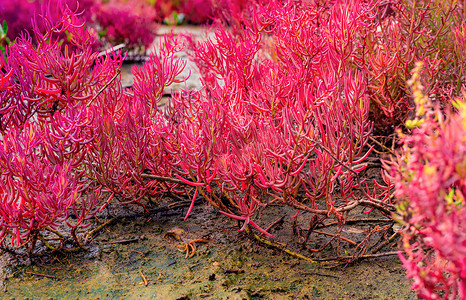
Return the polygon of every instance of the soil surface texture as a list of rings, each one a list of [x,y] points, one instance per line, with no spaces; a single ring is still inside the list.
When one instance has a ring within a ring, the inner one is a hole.
[[[114,217],[115,221],[98,232],[85,251],[74,253],[51,253],[44,250],[44,255],[31,260],[25,256],[6,254],[1,255],[3,286],[2,299],[416,299],[405,277],[405,272],[397,256],[388,256],[330,268],[327,263],[314,263],[293,257],[277,249],[272,249],[252,238],[245,232],[239,233],[237,224],[204,204],[197,205],[187,220],[183,221],[187,207],[164,210],[144,214],[134,208],[125,209],[117,208],[115,203],[115,210],[108,215],[100,218],[101,223]],[[275,235],[289,237],[281,240],[292,246],[296,239],[287,231],[291,226],[291,214],[285,217],[283,228],[270,231]],[[277,216],[283,215],[282,208],[277,208]],[[357,227],[347,227],[352,229],[357,234]],[[316,243],[325,242],[321,239],[315,239]]]

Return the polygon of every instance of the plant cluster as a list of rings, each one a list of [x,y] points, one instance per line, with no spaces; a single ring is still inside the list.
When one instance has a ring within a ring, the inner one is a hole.
[[[8,22],[8,39],[13,40],[27,32],[32,35],[34,31],[32,20],[43,12],[47,12],[47,18],[52,22],[57,22],[60,17],[60,13],[59,6],[66,5],[70,9],[75,12],[77,16],[85,25],[89,29],[95,30],[95,38],[100,38],[104,47],[110,44],[115,45],[123,43],[130,49],[147,49],[153,41],[156,30],[156,23],[157,15],[154,7],[144,1],[136,0],[127,1],[117,0],[108,1],[92,0],[39,0],[31,1],[14,0],[10,1],[5,1],[0,4],[0,20]],[[68,43],[70,38],[66,31],[61,34],[62,43]],[[100,46],[96,44],[95,47]]]
[[[104,41],[114,45],[124,43],[129,49],[138,48],[147,49],[151,44],[155,36],[157,15],[155,8],[144,1],[136,0],[120,1],[122,0],[111,0],[109,1],[95,1],[90,10],[91,16],[91,25],[100,29],[99,34]]]
[[[343,3],[334,5],[326,11],[304,4],[296,6],[274,3],[267,6],[257,6],[255,19],[244,22],[231,30],[218,28],[213,39],[192,45],[194,59],[201,71],[205,91],[195,97],[181,94],[174,98],[172,114],[183,112],[183,122],[193,131],[191,140],[201,140],[201,148],[189,149],[179,160],[193,162],[185,172],[192,174],[191,181],[205,184],[196,188],[224,214],[244,222],[243,228],[249,224],[263,233],[267,234],[254,220],[255,211],[260,208],[263,214],[270,203],[281,203],[302,211],[334,217],[343,222],[343,213],[360,204],[385,210],[383,201],[364,200],[354,195],[354,189],[358,184],[356,177],[365,168],[364,161],[370,151],[366,146],[372,125],[369,119],[369,99],[366,94],[367,86],[362,73],[351,68],[348,57],[338,54],[335,48],[342,46],[333,33],[338,25],[346,26],[344,19],[336,18],[338,14],[366,14],[365,5],[358,13]],[[213,179],[220,188],[221,197],[209,191]],[[191,97],[190,103],[196,107],[195,111],[185,104],[187,96]],[[354,26],[367,26],[362,22]],[[326,19],[336,23],[322,21]],[[211,174],[217,174],[212,180]]]
[[[99,200],[99,188],[87,193],[90,182],[86,180],[82,165],[84,161],[84,151],[94,139],[96,109],[89,106],[93,99],[102,93],[106,80],[118,72],[122,59],[118,57],[111,59],[99,59],[93,49],[94,37],[85,29],[75,13],[68,8],[63,8],[59,19],[54,22],[46,15],[33,23],[34,38],[28,35],[20,35],[16,42],[7,47],[6,61],[2,61],[0,102],[2,139],[1,162],[2,193],[1,198],[1,212],[2,241],[9,234],[16,246],[29,245],[32,251],[37,239],[42,239],[41,232],[46,229],[54,230],[59,223],[68,219],[71,209],[78,218],[77,223],[80,224],[88,218]],[[70,38],[70,46],[60,44],[60,36],[65,32]]]
[[[268,236],[255,215],[258,208],[264,211],[272,203],[281,203],[309,213],[335,217],[343,224],[345,212],[359,205],[367,206],[389,213],[390,205],[373,195],[365,199],[355,196],[354,190],[360,183],[358,175],[365,167],[363,163],[371,149],[366,147],[371,128],[369,105],[363,74],[349,67],[347,57],[336,54],[335,45],[340,45],[329,30],[346,20],[338,19],[324,27],[321,19],[342,13],[359,13],[342,4],[334,6],[324,13],[315,7],[282,6],[276,2],[273,7],[258,7],[263,15],[247,28],[237,27],[235,35],[220,27],[214,39],[199,43],[187,39],[194,59],[201,70],[205,89],[198,91],[174,91],[168,108],[163,113],[156,108],[166,86],[186,79],[178,77],[185,64],[174,55],[184,47],[181,37],[166,36],[158,52],[140,67],[133,68],[135,83],[131,90],[123,91],[119,79],[122,57],[116,52],[100,58],[92,49],[92,36],[83,26],[73,11],[65,7],[58,22],[54,23],[46,16],[33,24],[34,40],[25,34],[7,49],[7,58],[2,69],[1,127],[5,152],[3,161],[4,197],[6,205],[2,222],[3,238],[11,234],[16,245],[27,244],[32,248],[43,230],[54,230],[57,220],[65,220],[72,206],[83,219],[88,218],[97,202],[96,195],[107,195],[107,204],[116,194],[121,203],[144,203],[149,199],[165,193],[189,193],[193,203],[199,194],[226,215],[243,222],[243,229],[250,225]],[[50,185],[58,180],[57,193],[63,196],[43,201],[57,204],[51,222],[44,221],[48,208],[32,192],[41,190],[39,177]],[[10,220],[7,212],[24,208],[17,203],[26,203],[32,213],[21,214],[18,220]],[[68,34],[72,48],[60,44],[58,36],[64,32]],[[38,165],[37,174],[29,174],[33,169],[29,165]],[[296,18],[307,26],[296,26]],[[74,189],[62,191],[64,185]]]
[[[466,143],[466,101],[464,97],[454,102],[458,111],[445,113],[440,110],[438,103],[433,103],[423,92],[424,86],[419,79],[423,64],[418,64],[410,81],[417,106],[416,118],[410,122],[415,128],[411,134],[401,137],[403,145],[391,167],[398,199],[398,210],[405,226],[402,245],[404,252],[400,257],[407,271],[407,276],[413,280],[412,286],[421,297],[428,299],[462,299],[466,297],[466,236],[464,230],[466,219],[465,194],[466,190],[465,173]]]

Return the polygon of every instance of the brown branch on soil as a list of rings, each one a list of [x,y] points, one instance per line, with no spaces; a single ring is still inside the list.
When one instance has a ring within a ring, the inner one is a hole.
[[[8,246],[6,246],[0,245],[0,250],[6,253],[8,253],[15,256],[19,255],[21,254],[17,253],[12,249],[8,248]]]
[[[312,252],[320,252],[324,250],[336,237],[337,236],[334,236],[330,239],[323,245],[318,249],[314,249],[306,245],[303,246],[308,250]]]
[[[61,233],[54,229],[49,227],[47,227],[46,230],[51,232],[53,233],[62,239],[62,240],[66,238],[61,234]]]
[[[40,239],[48,249],[54,251],[58,250],[58,249],[49,244],[44,237],[40,235],[39,237],[39,241]]]
[[[197,249],[196,245],[195,243],[197,242],[208,243],[209,241],[205,239],[200,238],[198,239],[192,240],[188,242],[186,242],[181,246],[176,246],[180,249],[177,249],[181,252],[186,252],[185,257],[186,258],[192,258],[194,255]],[[190,251],[192,251],[191,254],[190,253],[189,255]]]
[[[387,151],[392,155],[395,155],[395,152],[391,149],[387,147],[375,139],[374,137],[370,136],[369,138],[378,145]]]
[[[285,216],[282,216],[282,217],[278,219],[269,225],[265,230],[267,232],[275,226],[280,224],[284,222],[284,220]]]
[[[144,285],[147,286],[148,286],[148,282],[147,279],[143,273],[142,270],[139,270],[141,276],[144,282]]]
[[[340,213],[352,210],[359,205],[375,208],[383,212],[388,215],[392,214],[394,212],[384,206],[387,206],[395,210],[394,206],[389,204],[383,203],[379,204],[371,201],[376,201],[381,202],[376,199],[370,201],[368,200],[359,199],[350,202],[344,206],[341,206],[335,209],[335,211]],[[303,211],[323,215],[327,215],[329,210],[323,210],[310,208],[307,206],[291,198],[286,202],[290,205],[295,208]]]
[[[158,180],[158,181],[169,182],[185,185],[187,185],[187,184],[180,180],[174,178],[168,177],[159,176],[150,174],[146,174],[145,173],[141,174],[141,176],[142,178]]]
[[[375,248],[371,251],[371,254],[373,254],[377,252],[390,243],[396,238],[399,233],[400,232],[395,232],[386,240],[380,244]]]
[[[342,261],[345,264],[350,263],[347,261],[355,262],[353,261],[353,256],[345,256],[343,257],[337,257],[323,258],[319,258],[313,259],[317,262]],[[358,257],[357,260],[358,260],[383,257],[385,256],[398,255],[398,251],[390,251],[392,252],[387,252],[371,254],[365,254]],[[339,263],[338,265],[328,266],[331,267],[336,267],[340,265]]]
[[[386,232],[390,227],[391,229],[391,225],[387,225],[381,228],[378,225],[373,228],[370,231],[362,241],[356,246],[354,254],[352,260],[348,263],[352,263],[354,261],[358,260],[358,258],[366,254],[366,252],[368,249],[369,240],[372,235],[377,232],[384,231]]]
[[[224,270],[223,273],[226,274],[238,274],[246,272],[242,269],[226,269],[228,270]]]
[[[286,253],[296,258],[302,259],[309,262],[314,263],[316,263],[316,261],[310,258],[298,253],[292,251],[286,248],[286,245],[285,245],[281,243],[271,241],[265,238],[263,238],[256,234],[253,234],[254,239],[255,239],[259,242],[266,245],[266,246],[277,249]],[[245,230],[248,234],[252,234],[250,229],[247,225]]]
[[[107,226],[108,226],[115,222],[118,219],[115,217],[100,225],[91,231],[87,234],[85,240],[85,244],[87,244],[94,236],[96,234],[100,231]]]
[[[345,224],[350,224],[362,222],[394,222],[392,219],[388,219],[384,218],[385,219],[372,218],[359,218],[361,219],[357,219],[345,220]],[[332,226],[337,225],[341,224],[340,223],[336,221],[337,222],[333,222],[321,225],[317,225],[316,228],[323,228]]]
[[[378,209],[385,213],[390,215],[393,212],[388,209],[396,210],[393,205],[385,203],[379,200],[374,198],[366,192],[366,190],[362,187],[362,183],[358,173],[354,171],[351,167],[349,167],[343,162],[339,159],[329,150],[321,143],[315,140],[305,136],[302,136],[306,139],[319,145],[323,151],[327,153],[333,160],[342,166],[346,170],[354,175],[356,179],[357,185],[357,189],[362,192],[365,197],[371,201],[361,199],[355,200],[361,204]]]
[[[321,234],[333,237],[338,238],[351,244],[356,246],[357,244],[357,243],[347,238],[341,236],[337,234],[337,235],[321,231],[315,230],[312,231],[319,234]]]
[[[44,244],[49,250],[54,251],[59,251],[68,253],[72,253],[80,251],[84,247],[65,248],[61,246],[58,248],[53,246],[49,244],[45,238],[41,235],[38,235],[38,239],[44,243]]]
[[[184,198],[182,202],[178,202],[170,204],[166,206],[167,210],[170,209],[175,209],[190,206],[192,202],[191,200],[184,200]],[[197,205],[202,203],[202,198],[196,198],[195,201],[194,205]],[[154,211],[150,210],[148,211],[152,212]],[[180,199],[182,199],[181,197]]]
[[[316,215],[315,215],[311,218],[308,231],[305,239],[303,245],[306,245],[308,241],[310,236],[313,231],[319,224],[323,224],[323,221],[328,217],[326,216],[322,216],[324,217],[320,218]]]
[[[44,274],[38,273],[27,271],[26,272],[27,274],[32,275],[44,277],[53,279],[57,280],[61,280],[61,278],[55,276]]]
[[[109,242],[104,242],[104,244],[128,244],[138,242],[142,239],[139,237],[136,238],[130,239],[122,239]]]

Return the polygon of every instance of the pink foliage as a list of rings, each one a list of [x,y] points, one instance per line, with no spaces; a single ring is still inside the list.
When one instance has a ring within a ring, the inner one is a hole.
[[[180,12],[182,12],[189,21],[195,24],[203,24],[207,22],[213,18],[213,11],[212,2],[216,0],[185,0],[180,2]]]
[[[31,34],[35,31],[31,25],[33,19],[45,12],[49,21],[54,23],[60,19],[61,10],[60,7],[65,5],[72,11],[77,13],[73,18],[78,18],[82,22],[86,22],[87,30],[92,32],[94,38],[98,35],[93,31],[98,29],[103,42],[115,45],[121,43],[125,43],[128,48],[148,48],[154,39],[156,27],[155,22],[157,18],[155,8],[145,1],[135,0],[126,1],[120,0],[105,1],[95,0],[37,0],[33,1],[12,0],[0,2],[0,21],[6,20],[8,27],[8,37],[12,40],[20,36],[22,32]],[[72,37],[67,33],[63,33],[60,37],[60,42],[66,43]],[[45,28],[39,28],[42,33],[48,30]]]
[[[42,146],[46,146],[42,139],[42,132],[34,125],[29,123],[24,125],[21,129],[15,128],[1,137],[3,146],[0,150],[1,180],[0,207],[0,225],[2,229],[0,239],[4,240],[7,234],[11,235],[13,244],[17,247],[28,243],[33,248],[40,232],[47,228],[53,228],[68,217],[68,210],[78,199],[83,186],[79,181],[79,174],[72,172],[71,161],[61,164],[51,164],[38,149]]]
[[[403,235],[403,248],[406,254],[399,254],[407,271],[407,276],[412,279],[412,288],[416,290],[420,296],[426,299],[462,299],[466,297],[466,235],[463,229],[466,225],[465,192],[466,194],[465,167],[466,147],[464,142],[466,137],[465,119],[466,113],[464,99],[457,102],[459,112],[449,113],[445,116],[442,111],[423,96],[424,106],[418,106],[418,115],[422,117],[418,127],[410,134],[402,138],[403,150],[399,152],[391,168],[399,204],[399,212],[406,226]]]
[[[93,15],[93,21],[97,23],[99,27],[104,32],[103,36],[110,44],[115,45],[123,42],[129,48],[143,48],[147,49],[153,41],[155,34],[156,26],[155,22],[157,18],[156,12],[154,8],[144,1],[136,0],[123,1],[119,0],[113,0],[109,1],[100,1],[95,4],[92,9]]]
[[[85,174],[83,166],[86,151],[95,138],[96,118],[98,111],[90,104],[100,95],[100,91],[106,83],[101,81],[114,75],[121,66],[121,59],[97,59],[97,54],[92,51],[93,38],[85,29],[74,13],[67,8],[62,8],[61,18],[57,21],[44,17],[35,21],[33,26],[35,42],[28,36],[24,35],[18,38],[14,44],[7,48],[7,60],[3,63],[0,95],[2,142],[2,211],[2,241],[9,233],[16,246],[26,244],[32,249],[44,230],[52,230],[68,217],[68,209],[72,208],[79,217],[78,224],[83,225],[83,221],[89,218],[100,199],[88,196],[86,200],[79,200],[81,193],[90,184],[82,178]],[[59,35],[66,31],[70,36],[70,45],[62,46],[58,43]]]
[[[343,45],[332,33],[336,26],[318,24],[324,15],[318,8],[305,5],[284,5],[274,2],[267,6],[258,6],[257,17],[252,23],[229,30],[218,28],[213,39],[197,43],[191,42],[193,57],[202,73],[205,89],[202,93],[177,95],[173,99],[170,116],[178,122],[174,130],[179,133],[178,159],[184,175],[189,175],[192,182],[205,183],[195,189],[207,194],[208,200],[221,209],[225,215],[245,222],[265,233],[252,218],[257,207],[266,208],[270,201],[280,201],[300,210],[342,217],[341,212],[356,201],[351,190],[356,187],[355,175],[365,168],[354,167],[363,162],[366,153],[364,149],[371,129],[371,123],[368,119],[369,100],[365,94],[366,88],[363,73],[352,70],[348,62],[352,53],[344,56],[334,54],[335,47]],[[209,192],[214,181],[228,202]],[[299,189],[306,191],[306,204],[297,199]],[[328,13],[332,15],[346,6],[333,6]],[[337,193],[336,185],[343,187]],[[366,26],[362,23],[353,26]]]
[[[7,21],[8,27],[8,35],[12,41],[22,33],[20,32],[27,31],[31,34],[33,33],[32,22],[35,16],[46,12],[50,21],[54,22],[60,19],[61,12],[60,7],[63,5],[67,5],[71,11],[79,11],[79,18],[90,20],[91,16],[91,10],[94,4],[95,0],[35,0],[31,1],[15,0],[11,0],[7,1],[1,1],[0,6],[0,21]]]
[[[408,10],[410,2],[360,1],[276,1],[218,1],[229,5],[221,19],[230,26],[217,28],[212,37],[200,42],[188,36],[166,35],[159,47],[142,65],[133,68],[134,87],[124,90],[121,84],[120,71],[124,58],[118,51],[99,56],[93,49],[94,37],[72,9],[61,7],[58,19],[46,14],[33,23],[31,35],[21,35],[8,47],[0,69],[0,180],[0,240],[11,239],[13,246],[28,245],[31,250],[44,231],[53,231],[60,224],[67,224],[76,243],[82,246],[77,230],[88,226],[87,220],[111,202],[147,204],[163,195],[181,194],[191,200],[188,217],[198,197],[202,197],[224,215],[242,223],[241,230],[249,229],[270,236],[262,219],[272,204],[286,205],[297,211],[306,211],[311,220],[330,217],[343,225],[350,210],[362,206],[367,212],[375,208],[388,216],[394,209],[390,195],[395,180],[400,205],[409,202],[401,211],[408,226],[404,236],[406,256],[402,258],[416,289],[425,297],[435,298],[440,289],[447,297],[464,296],[464,234],[455,228],[464,228],[464,115],[451,114],[451,121],[445,121],[438,111],[425,117],[425,123],[404,139],[405,150],[399,154],[392,178],[386,176],[387,186],[378,184],[371,190],[361,177],[373,147],[368,143],[375,122],[385,128],[402,124],[414,106],[405,81],[416,59],[428,66],[420,76],[426,83],[426,93],[441,100],[454,91],[453,83],[460,76],[445,71],[445,66],[454,66],[458,74],[464,74],[459,64],[465,40],[463,24],[450,28],[424,11]],[[123,42],[136,47],[146,47],[150,43],[154,13],[131,1],[124,3],[109,2],[93,7],[99,12],[96,21],[106,29],[109,43]],[[186,64],[178,55],[180,51],[187,51],[201,73],[202,89],[173,91],[163,112],[158,106],[163,96],[173,83],[186,82],[181,74]],[[448,46],[456,52],[444,59],[438,57]],[[412,23],[417,17],[420,21],[433,20],[429,25]],[[68,218],[70,213],[77,217],[74,221]],[[63,35],[68,43],[62,45]]]

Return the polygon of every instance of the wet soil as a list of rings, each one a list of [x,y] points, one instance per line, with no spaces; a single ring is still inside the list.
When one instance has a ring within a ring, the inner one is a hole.
[[[236,223],[203,204],[196,207],[188,219],[183,221],[186,208],[170,210],[160,213],[144,214],[127,210],[114,213],[117,221],[103,229],[88,246],[88,250],[73,254],[45,252],[31,263],[29,259],[5,253],[0,256],[0,261],[3,266],[3,291],[0,298],[5,299],[415,299],[415,295],[411,293],[404,269],[396,256],[389,256],[359,262],[353,265],[328,268],[327,264],[310,262],[295,258],[279,250],[268,248],[245,233],[239,233]],[[293,245],[293,235],[289,235],[287,244]],[[194,239],[196,248],[185,245]],[[189,252],[183,251],[186,246]],[[93,227],[99,223],[94,221]],[[290,225],[285,222],[284,227]]]

